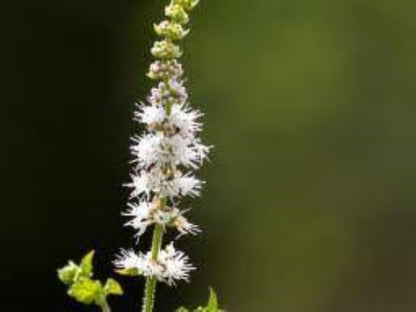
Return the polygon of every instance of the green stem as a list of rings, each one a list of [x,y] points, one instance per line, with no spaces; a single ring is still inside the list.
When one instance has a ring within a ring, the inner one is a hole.
[[[146,278],[145,291],[144,301],[143,304],[143,312],[152,312],[153,310],[154,303],[155,299],[156,283],[157,282],[155,277],[151,276]]]
[[[142,312],[152,312],[153,310],[155,298],[156,286],[157,281],[155,276],[150,276],[146,278],[144,298],[143,303],[143,307]],[[164,227],[160,224],[156,224],[154,229],[152,243],[151,251],[152,259],[155,260],[157,259],[162,243],[164,231]],[[164,203],[161,204],[164,205]]]
[[[106,299],[104,298],[100,304],[100,305],[102,312],[111,312],[111,309]]]

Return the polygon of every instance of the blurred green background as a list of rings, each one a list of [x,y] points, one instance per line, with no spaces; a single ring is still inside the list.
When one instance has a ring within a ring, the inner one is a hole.
[[[181,239],[178,243],[189,253],[199,268],[191,282],[173,290],[161,285],[158,295],[157,311],[171,311],[180,304],[196,305],[206,299],[208,285],[214,286],[226,308],[232,312],[410,312],[416,310],[416,145],[416,85],[416,2],[409,0],[258,0],[203,0],[192,16],[192,32],[185,44],[184,62],[193,105],[206,112],[204,140],[216,146],[210,161],[200,174],[208,183],[202,198],[190,201],[192,219],[200,223],[204,231],[201,236]],[[15,311],[88,311],[65,297],[64,289],[56,279],[54,270],[69,258],[77,259],[90,248],[98,249],[99,276],[112,270],[110,262],[119,247],[130,247],[132,231],[121,227],[124,221],[119,215],[127,199],[127,191],[120,186],[128,180],[129,136],[137,130],[131,119],[135,101],[144,100],[151,84],[144,75],[151,60],[149,50],[153,40],[152,23],[161,19],[164,0],[119,0],[27,1],[11,3],[3,11],[2,62],[1,183],[3,211],[0,296],[4,305]],[[129,297],[112,301],[116,311],[138,311],[142,282],[123,279]]]

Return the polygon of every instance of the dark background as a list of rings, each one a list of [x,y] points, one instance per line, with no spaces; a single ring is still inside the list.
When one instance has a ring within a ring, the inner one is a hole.
[[[177,243],[189,253],[199,270],[193,274],[192,283],[172,289],[162,285],[158,293],[157,311],[171,311],[180,304],[196,305],[206,299],[208,285],[214,286],[229,311],[333,312],[410,312],[416,310],[416,194],[415,190],[416,86],[416,2],[412,0],[281,0],[203,0],[193,16],[192,33],[185,44],[184,61],[193,105],[206,112],[204,139],[217,147],[200,175],[208,182],[203,197],[189,202],[193,206],[192,219],[201,224],[205,232],[198,237],[184,238]],[[97,249],[97,275],[102,278],[112,273],[111,261],[119,248],[132,246],[132,232],[122,227],[127,191],[121,185],[128,181],[129,136],[136,130],[131,120],[134,102],[144,99],[151,83],[144,76],[151,58],[148,51],[154,38],[150,25],[161,18],[164,1],[114,0],[26,1],[5,4],[1,11],[1,77],[0,168],[2,220],[1,226],[0,287],[1,311],[90,311],[65,296],[65,288],[57,281],[55,270],[71,258],[77,260],[90,249]],[[119,278],[126,290],[127,296],[111,300],[115,311],[139,311],[143,281]]]

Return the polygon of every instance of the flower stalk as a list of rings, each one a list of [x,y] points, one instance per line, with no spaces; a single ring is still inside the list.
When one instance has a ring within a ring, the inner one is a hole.
[[[203,182],[194,176],[193,171],[201,166],[207,155],[210,148],[204,145],[196,134],[202,130],[202,124],[197,120],[203,115],[198,111],[190,108],[187,91],[182,78],[183,70],[178,60],[184,54],[178,43],[191,31],[184,26],[189,23],[189,13],[197,4],[199,0],[172,0],[165,8],[165,19],[154,25],[155,32],[162,40],[156,40],[150,52],[156,59],[150,66],[147,76],[158,83],[151,90],[146,103],[139,104],[134,119],[147,128],[145,133],[134,136],[131,148],[134,165],[131,176],[132,182],[126,185],[132,189],[128,210],[122,214],[131,218],[126,224],[136,230],[137,241],[149,227],[154,227],[151,250],[146,253],[137,253],[133,250],[122,250],[115,262],[118,272],[129,275],[143,275],[146,279],[142,312],[153,312],[157,281],[173,285],[180,280],[188,280],[190,272],[195,269],[189,262],[189,258],[182,252],[176,249],[172,242],[162,249],[164,232],[168,229],[176,229],[179,233],[178,237],[185,234],[196,234],[200,232],[199,227],[189,222],[183,214],[187,211],[177,207],[181,199],[187,196],[199,196]]]
[[[109,305],[107,299],[106,301],[105,297],[100,305],[102,312],[111,312],[111,309]]]
[[[153,311],[154,303],[155,299],[156,285],[157,281],[154,276],[148,276],[146,279],[144,299],[143,302],[143,312],[149,312]],[[160,250],[162,245],[164,230],[163,225],[157,224],[154,229],[153,234],[152,245],[151,249],[152,255],[152,260],[156,261]]]

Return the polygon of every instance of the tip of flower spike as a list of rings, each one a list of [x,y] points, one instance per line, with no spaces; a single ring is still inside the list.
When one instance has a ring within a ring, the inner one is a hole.
[[[200,0],[172,0],[173,3],[183,6],[185,10],[190,11],[193,9],[198,5],[199,1]]]
[[[189,17],[183,6],[180,4],[174,2],[176,1],[172,1],[165,9],[165,14],[166,16],[171,18],[174,22],[181,24],[187,24],[189,21]]]

